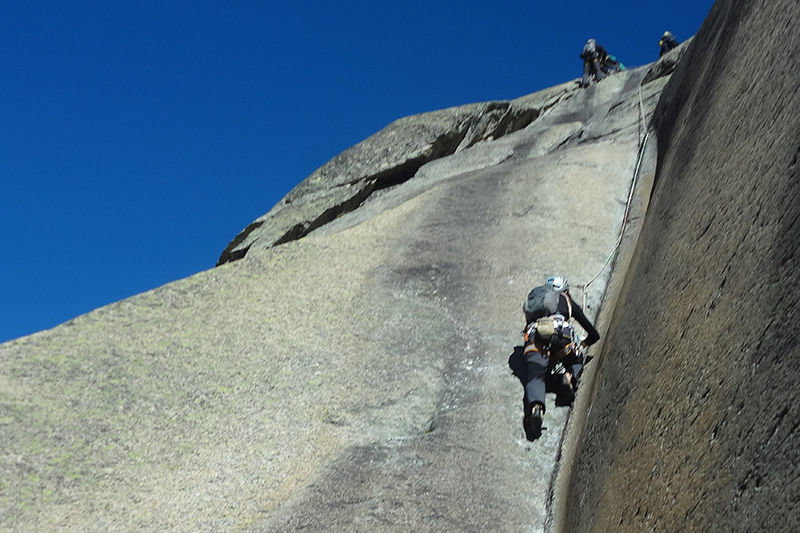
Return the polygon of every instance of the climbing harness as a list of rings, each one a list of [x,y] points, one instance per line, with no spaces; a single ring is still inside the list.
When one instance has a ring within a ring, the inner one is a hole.
[[[569,319],[560,314],[555,314],[540,318],[528,324],[523,332],[524,348],[523,352],[526,356],[529,352],[538,352],[549,358],[553,355],[558,361],[571,352],[577,352],[576,336],[577,334]]]

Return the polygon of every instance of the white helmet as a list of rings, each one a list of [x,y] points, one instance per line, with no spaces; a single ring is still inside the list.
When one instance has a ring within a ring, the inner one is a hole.
[[[556,290],[560,292],[569,290],[569,284],[566,278],[562,276],[551,276],[546,280],[546,284],[552,286],[554,290]]]
[[[662,38],[666,38],[670,39],[673,38],[673,34],[669,31],[665,31],[662,37]]]

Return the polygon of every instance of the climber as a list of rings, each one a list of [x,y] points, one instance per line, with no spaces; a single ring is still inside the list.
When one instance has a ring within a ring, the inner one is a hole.
[[[660,51],[659,57],[663,56],[666,53],[678,46],[679,43],[672,33],[669,31],[665,31],[663,35],[659,41]]]
[[[590,77],[593,77],[598,82],[605,78],[608,72],[604,65],[608,58],[608,54],[604,47],[596,43],[595,39],[588,39],[581,52],[580,56],[583,61],[583,76],[579,86],[584,87],[588,87],[590,83]]]
[[[626,70],[625,65],[615,56],[610,54],[606,56],[605,60],[601,66],[605,73],[609,73]]]
[[[574,400],[575,392],[584,363],[584,350],[599,340],[599,333],[585,315],[582,309],[571,297],[567,280],[561,276],[552,276],[547,279],[546,283],[531,290],[523,306],[526,324],[523,334],[525,340],[523,351],[526,367],[523,425],[527,439],[533,441],[541,435],[543,417],[545,410],[545,396],[548,382],[555,382],[557,406],[570,406]],[[571,318],[575,319],[586,332],[588,336],[576,346],[574,329],[570,323]],[[554,375],[556,365],[562,365],[566,371],[560,375]]]

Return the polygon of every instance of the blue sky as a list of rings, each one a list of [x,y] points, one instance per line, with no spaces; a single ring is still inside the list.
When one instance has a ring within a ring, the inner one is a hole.
[[[509,1],[480,2],[382,1],[209,2],[203,1],[7,2],[0,20],[0,55],[4,72],[0,90],[0,180],[0,243],[5,253],[0,269],[0,342],[46,329],[91,310],[214,266],[220,253],[241,228],[270,209],[291,188],[332,157],[400,117],[466,103],[518,97],[580,76],[578,53],[586,39],[592,36],[630,67],[657,60],[659,36],[668,28],[681,40],[696,33],[713,3],[709,0],[577,2]]]

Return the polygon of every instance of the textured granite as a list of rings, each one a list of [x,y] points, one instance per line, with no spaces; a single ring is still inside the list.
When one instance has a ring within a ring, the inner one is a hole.
[[[718,1],[664,90],[656,115],[660,160],[650,207],[600,362],[597,390],[582,441],[584,445],[574,469],[566,531],[800,531],[800,448],[797,444],[800,436],[800,354],[794,330],[800,318],[798,252],[800,245],[800,188],[797,181],[800,152],[800,3],[784,0],[771,2]]]
[[[544,527],[549,486],[569,410],[548,405],[543,438],[531,445],[520,428],[522,387],[508,366],[522,327],[521,305],[530,287],[557,271],[578,284],[601,272],[586,296],[589,315],[598,312],[610,269],[602,269],[617,237],[642,133],[639,84],[648,67],[615,75],[584,91],[573,82],[503,104],[480,104],[404,119],[338,157],[301,184],[228,252],[246,250],[238,260],[97,310],[47,331],[0,345],[0,529],[43,531],[172,530],[229,530],[285,531],[299,529],[351,531],[537,530]],[[641,99],[650,115],[667,77],[643,85]],[[448,150],[436,148],[443,137]]]

